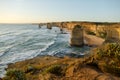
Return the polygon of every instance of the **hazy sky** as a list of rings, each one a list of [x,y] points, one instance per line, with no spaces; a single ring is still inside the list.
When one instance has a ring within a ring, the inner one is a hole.
[[[120,0],[0,0],[0,23],[31,23],[44,22],[61,21],[94,21],[111,22],[120,22]]]

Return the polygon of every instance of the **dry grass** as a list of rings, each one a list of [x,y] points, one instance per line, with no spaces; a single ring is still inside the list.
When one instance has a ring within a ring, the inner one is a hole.
[[[120,50],[119,51],[120,46],[117,44],[108,44],[96,49],[94,49],[94,55],[92,52],[92,55],[83,59],[84,58],[72,58],[66,57],[62,58],[47,56],[41,57],[37,57],[29,60],[18,62],[14,64],[10,64],[8,67],[8,71],[9,69],[13,69],[15,68],[20,70],[25,73],[26,79],[29,80],[101,80],[101,79],[105,80],[107,79],[112,80],[112,79],[116,80],[120,80],[120,78],[118,77],[113,76],[113,74],[119,76],[120,72],[119,65],[119,59],[118,54]],[[110,73],[112,74],[106,74],[106,72]],[[109,51],[110,50],[112,51]]]

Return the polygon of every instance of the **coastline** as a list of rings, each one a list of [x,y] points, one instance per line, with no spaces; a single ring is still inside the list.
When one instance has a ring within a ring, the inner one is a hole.
[[[88,65],[86,61],[87,61],[88,58],[78,58],[66,57],[62,58],[51,56],[43,56],[39,57],[35,57],[35,58],[23,61],[17,62],[13,64],[9,64],[7,70],[12,69],[18,69],[24,71],[25,71],[26,77],[27,75],[27,80],[47,80],[51,79],[56,80],[71,80],[69,79],[78,80],[89,80],[87,79],[91,80],[98,79],[96,80],[101,80],[110,79],[119,80],[120,78],[112,75],[108,73],[103,72],[98,68],[94,66],[90,65]],[[61,68],[66,70],[66,72],[62,73],[59,75],[57,75],[45,72],[44,71],[51,66],[57,66],[55,65],[59,65],[63,67]]]
[[[106,60],[102,57],[103,60],[97,60],[98,55],[96,50],[103,48],[103,49],[107,49],[103,47],[105,46],[104,45],[100,45],[102,46],[96,47],[96,46],[90,50],[89,54],[83,57],[74,57],[74,55],[70,56],[59,57],[55,56],[38,56],[34,58],[22,61],[16,62],[17,63],[8,64],[8,68],[5,70],[18,70],[23,71],[26,75],[27,80],[47,80],[51,79],[56,80],[71,80],[69,79],[78,80],[104,80],[108,79],[113,80],[118,80],[120,79],[119,74],[109,72],[109,71],[107,72],[104,67],[104,60]],[[59,71],[58,73],[59,69],[60,67],[60,73]],[[97,65],[96,62],[96,61],[98,61]],[[107,57],[108,59],[111,57]],[[59,67],[59,68],[55,69],[57,68],[55,67]],[[51,71],[52,68],[52,73]],[[105,45],[107,45],[106,43]],[[61,71],[62,69],[62,73]],[[2,79],[4,80],[4,78]]]
[[[36,79],[43,78],[43,80],[47,77],[48,78],[53,78],[53,80],[68,80],[72,78],[74,80],[83,79],[88,79],[92,76],[91,80],[96,79],[100,80],[103,79],[112,79],[116,80],[120,79],[119,76],[117,78],[116,74],[117,73],[115,70],[114,74],[110,74],[112,73],[112,70],[110,73],[107,71],[103,69],[105,69],[104,65],[106,66],[107,64],[107,61],[102,60],[103,59],[99,60],[99,56],[100,57],[97,52],[99,51],[94,51],[92,54],[94,53],[96,55],[92,56],[91,55],[91,49],[87,56],[85,56],[82,54],[79,56],[78,53],[70,53],[70,56],[61,57],[49,56],[43,56],[35,57],[35,58],[23,61],[17,62],[13,64],[9,64],[7,69],[5,70],[9,71],[11,69],[15,70],[17,69],[21,71],[26,75],[28,80],[30,79],[34,80],[34,78]],[[84,45],[86,45],[95,48],[100,47],[106,45],[103,43],[107,40],[105,39],[111,39],[111,37],[108,38],[108,36],[103,38],[98,37],[97,34],[93,35],[93,32],[89,34],[85,34],[88,32],[85,33],[80,36],[83,36],[84,42],[83,41]],[[52,70],[53,72],[51,75],[51,71],[50,71],[46,69],[51,69],[51,67],[54,68],[54,67],[59,69],[63,71],[64,72],[58,72],[56,73],[56,69],[54,75],[54,70]],[[110,46],[115,46],[119,44],[117,44],[110,44]],[[79,37],[79,36],[74,35],[74,38]],[[76,33],[77,33],[77,30],[73,31]],[[109,47],[105,49],[111,50],[112,49],[108,49]],[[119,47],[116,49],[117,50],[119,50]],[[119,51],[117,51],[118,52],[117,56],[118,54],[119,56]],[[108,67],[107,65],[107,68],[111,68],[112,67]],[[56,74],[58,73],[59,75],[60,76],[56,75]],[[107,55],[108,59],[109,59],[109,54],[108,57]],[[111,63],[108,65],[112,65]],[[117,28],[118,30],[120,29],[118,28]],[[112,42],[114,43],[116,41]],[[106,51],[105,54],[107,54]],[[78,55],[77,56],[77,57],[74,56]],[[117,68],[118,70],[120,69],[118,68]],[[48,79],[46,79],[46,80],[50,80]],[[97,59],[96,57],[97,54]],[[79,57],[81,57],[82,55],[82,58]],[[109,35],[108,33],[107,35]],[[97,60],[97,64],[96,62]],[[103,63],[105,64],[101,64]],[[115,77],[114,75],[115,73]],[[118,73],[117,75],[119,75]],[[78,44],[79,46],[79,43]]]
[[[98,55],[96,50],[103,48],[103,50],[106,49],[104,50],[108,49],[108,50],[110,49],[103,46],[107,45],[105,46],[109,45],[107,44],[102,45],[101,43],[101,46],[97,47],[96,46],[90,50],[89,54],[85,56],[80,58],[81,57],[75,58],[77,57],[72,57],[73,55],[71,57],[69,56],[60,57],[50,56],[38,56],[34,58],[18,62],[10,64],[8,64],[8,68],[6,69],[7,71],[12,70],[19,70],[25,73],[27,80],[51,80],[49,79],[56,80],[71,80],[69,79],[76,80],[104,80],[108,79],[113,80],[118,80],[120,79],[119,74],[116,74],[116,72],[113,73],[111,68],[111,72],[105,70],[106,68],[105,69],[104,65],[106,61],[102,56],[100,60],[98,57],[97,59]],[[108,56],[104,58],[107,58],[111,60]],[[117,50],[120,49],[120,46],[119,46]],[[109,44],[112,45],[114,44]],[[109,64],[108,66],[110,67]],[[118,43],[117,45],[119,45]],[[96,62],[97,60],[97,64]],[[4,78],[2,79],[4,80]],[[94,41],[94,38],[93,39]],[[101,42],[101,39],[100,40]]]

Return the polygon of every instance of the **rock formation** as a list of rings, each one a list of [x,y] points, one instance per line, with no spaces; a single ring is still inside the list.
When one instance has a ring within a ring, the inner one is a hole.
[[[48,29],[51,29],[53,27],[59,27],[60,29],[60,30],[64,28],[65,28],[71,32],[72,33],[71,36],[72,36],[71,41],[70,40],[71,45],[77,45],[79,46],[83,44],[82,40],[81,40],[83,35],[81,34],[83,34],[82,29],[78,28],[76,28],[76,25],[78,25],[82,26],[85,32],[89,32],[89,31],[95,34],[95,36],[101,37],[107,40],[116,39],[114,40],[120,41],[120,23],[108,23],[94,22],[53,22],[49,23],[41,23],[45,25],[46,24]],[[76,36],[79,36],[79,38],[77,37],[76,39]]]
[[[52,25],[49,23],[47,23],[47,27],[48,29],[52,29]]]
[[[84,42],[83,41],[83,30],[81,26],[77,25],[73,28],[73,29],[71,33],[70,45],[73,46],[83,46]]]
[[[106,41],[111,41],[109,42],[113,41],[112,42],[120,43],[120,27],[117,28],[109,27],[107,31]]]

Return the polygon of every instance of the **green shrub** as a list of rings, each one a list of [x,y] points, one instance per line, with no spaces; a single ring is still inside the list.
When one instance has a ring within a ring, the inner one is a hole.
[[[4,79],[5,80],[26,80],[26,78],[24,72],[23,72],[20,70],[15,69],[11,69],[7,71],[6,76]]]
[[[116,60],[120,60],[120,44],[113,43],[109,44],[110,43],[107,44],[101,48],[99,49],[98,49],[97,53],[100,58],[106,57],[111,58]]]
[[[25,73],[34,73],[37,69],[35,67],[31,66],[27,66],[26,70],[25,68]]]
[[[95,33],[91,31],[87,31],[86,33],[90,35],[97,35]]]
[[[99,37],[100,37],[105,39],[107,35],[107,33],[105,32],[99,32]]]
[[[79,25],[75,25],[76,28],[81,28],[83,27]]]
[[[51,73],[57,75],[61,75],[62,73],[62,67],[59,65],[53,65],[49,67],[44,71],[47,73]]]
[[[114,43],[109,43],[107,44],[106,44],[101,47],[96,49],[97,50],[93,52],[96,52],[94,53],[92,59],[93,57],[93,59],[92,63],[89,64],[97,64],[98,66],[102,71],[110,73],[115,75],[120,76],[120,44]],[[102,64],[103,63],[105,64]]]
[[[117,76],[120,76],[120,67],[119,67],[115,65],[107,65],[107,64],[103,66],[105,71],[113,74]]]

